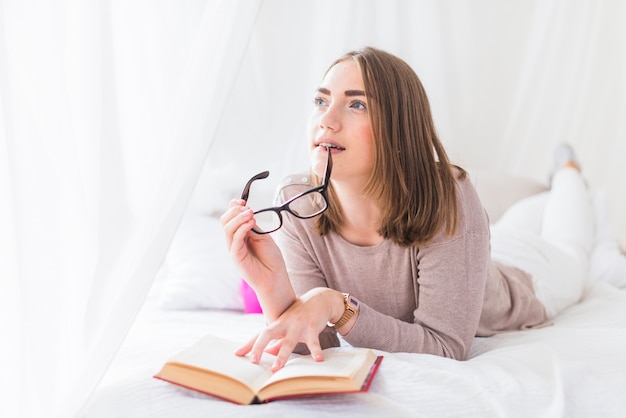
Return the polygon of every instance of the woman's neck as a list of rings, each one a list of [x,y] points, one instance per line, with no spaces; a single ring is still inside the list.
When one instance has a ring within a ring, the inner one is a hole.
[[[339,227],[339,233],[344,239],[353,244],[361,246],[370,246],[378,244],[383,239],[379,232],[382,218],[380,209],[377,203],[370,197],[365,194],[360,187],[348,187],[344,185],[333,184],[343,212],[343,223]]]

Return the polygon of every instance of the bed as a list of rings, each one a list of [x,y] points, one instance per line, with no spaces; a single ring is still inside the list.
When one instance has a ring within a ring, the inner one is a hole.
[[[240,282],[226,255],[217,219],[205,212],[185,216],[162,269],[122,347],[80,415],[84,417],[266,417],[288,416],[311,417],[336,416],[440,417],[449,416],[478,417],[558,417],[623,416],[626,406],[623,390],[626,386],[626,288],[626,271],[622,283],[590,280],[581,301],[560,314],[549,327],[506,333],[487,338],[475,338],[468,361],[457,361],[429,355],[379,352],[384,360],[368,392],[279,401],[261,405],[240,406],[174,386],[152,377],[169,357],[209,333],[244,341],[265,324],[261,315],[246,312],[239,290]],[[497,218],[506,207],[522,196],[541,191],[545,185],[525,180],[473,173],[477,188],[492,218]]]

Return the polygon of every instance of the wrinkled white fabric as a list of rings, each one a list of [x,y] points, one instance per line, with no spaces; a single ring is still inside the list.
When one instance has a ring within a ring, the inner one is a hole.
[[[559,312],[577,302],[581,297],[587,281],[589,266],[589,259],[594,242],[595,228],[595,219],[589,192],[581,174],[573,169],[560,170],[553,176],[551,191],[525,199],[513,205],[492,228],[492,257],[504,263],[515,266],[531,274],[536,294],[545,306],[549,318],[555,317]]]
[[[315,88],[330,61],[346,51],[366,45],[378,46],[402,57],[416,70],[429,94],[436,124],[453,161],[462,165],[546,178],[554,145],[569,141],[580,155],[591,188],[606,185],[608,214],[622,242],[626,242],[626,196],[623,192],[623,162],[626,151],[626,81],[625,3],[611,1],[561,0],[510,2],[495,0],[363,0],[296,2],[289,0],[243,1],[192,0],[186,1],[109,0],[105,2],[5,0],[0,3],[0,328],[8,343],[0,345],[2,401],[0,416],[53,416],[71,399],[68,411],[82,402],[118,346],[159,266],[194,185],[193,210],[219,212],[252,174],[267,169],[273,170],[266,187],[270,195],[282,174],[301,171],[307,165],[303,130]],[[213,24],[211,11],[218,6],[230,11]],[[199,179],[200,165],[209,154]]]
[[[180,3],[143,1],[61,2],[8,1],[0,3],[0,146],[1,282],[2,336],[0,359],[2,371],[0,415],[8,417],[73,417],[81,408],[119,347],[163,259],[216,133],[254,24],[260,2],[217,0]]]

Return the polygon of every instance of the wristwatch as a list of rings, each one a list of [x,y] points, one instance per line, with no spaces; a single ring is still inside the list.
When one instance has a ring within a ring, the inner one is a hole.
[[[357,300],[346,293],[343,293],[344,299],[344,305],[345,309],[343,314],[339,320],[335,323],[328,322],[328,325],[336,329],[340,328],[348,322],[355,314],[359,312],[359,304]]]

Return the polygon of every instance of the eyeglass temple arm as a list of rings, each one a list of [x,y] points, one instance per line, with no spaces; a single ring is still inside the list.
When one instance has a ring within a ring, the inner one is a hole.
[[[249,196],[250,189],[253,182],[260,179],[264,179],[268,177],[270,173],[268,172],[270,171],[264,171],[252,177],[246,184],[242,192],[241,196],[241,200],[243,200],[247,201]]]
[[[333,165],[332,158],[331,148],[327,147],[328,154],[327,158],[327,162],[324,180],[324,184],[328,184]]]

